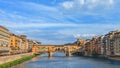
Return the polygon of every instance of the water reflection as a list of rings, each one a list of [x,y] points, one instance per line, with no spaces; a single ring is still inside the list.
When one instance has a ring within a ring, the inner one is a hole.
[[[82,57],[65,57],[64,54],[62,56],[58,55],[60,56],[57,56],[58,54],[57,55],[55,54],[57,57],[52,57],[48,57],[44,55],[36,57],[31,60],[21,64],[17,65],[11,68],[120,68],[120,62],[118,61],[113,61],[101,59],[86,58]]]
[[[53,60],[53,57],[49,57],[50,60]]]
[[[31,59],[31,61],[37,61],[38,59],[39,58],[35,58]]]
[[[66,54],[65,53],[57,52],[53,54],[54,58],[55,56],[59,57],[57,56],[62,56],[63,57],[64,56],[65,58]],[[40,56],[50,56],[47,54],[43,54]]]

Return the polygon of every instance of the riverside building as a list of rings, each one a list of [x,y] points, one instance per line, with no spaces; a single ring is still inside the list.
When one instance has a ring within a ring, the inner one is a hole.
[[[9,47],[10,37],[10,33],[8,29],[2,26],[0,26],[0,55],[5,55],[9,53]]]

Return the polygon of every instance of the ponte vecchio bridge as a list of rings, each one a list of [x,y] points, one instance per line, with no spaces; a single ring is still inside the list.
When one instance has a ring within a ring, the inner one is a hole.
[[[71,56],[72,53],[79,52],[79,51],[81,47],[76,45],[34,45],[32,49],[33,54],[44,54],[48,53],[50,58],[51,57],[52,57],[54,53],[59,52],[65,53],[67,57],[68,56]]]

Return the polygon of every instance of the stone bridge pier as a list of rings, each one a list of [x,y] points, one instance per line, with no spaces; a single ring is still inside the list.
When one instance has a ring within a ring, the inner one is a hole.
[[[67,52],[69,53],[66,53],[66,56],[69,56],[67,57],[71,56],[71,53]]]
[[[49,57],[52,57],[53,56],[53,52],[49,52]]]
[[[48,53],[50,58],[51,57],[52,57],[54,53],[55,52],[50,52]],[[69,56],[67,57],[71,56],[71,53],[69,52],[64,53],[67,55],[65,56]]]

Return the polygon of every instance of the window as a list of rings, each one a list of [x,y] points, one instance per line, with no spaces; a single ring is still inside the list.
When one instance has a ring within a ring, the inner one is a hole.
[[[13,43],[10,44],[13,45]]]

